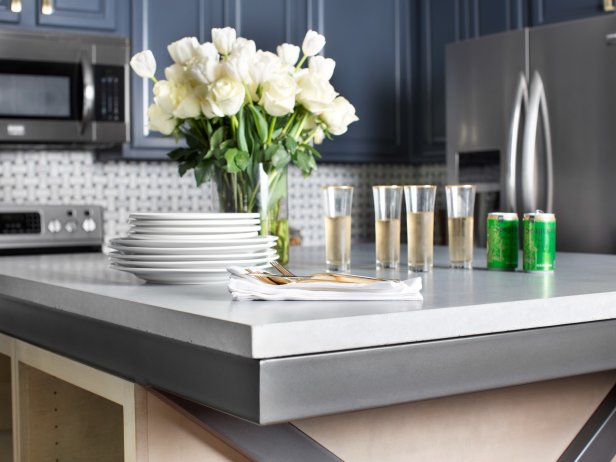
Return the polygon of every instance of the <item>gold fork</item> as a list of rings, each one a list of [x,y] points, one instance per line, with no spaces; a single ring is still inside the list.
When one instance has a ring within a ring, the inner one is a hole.
[[[386,281],[383,279],[365,276],[360,276],[347,274],[331,273],[315,273],[309,277],[321,280],[329,280],[334,282],[349,283],[373,283]],[[283,265],[277,261],[271,261],[268,263],[283,275],[287,277],[298,277],[289,270]]]

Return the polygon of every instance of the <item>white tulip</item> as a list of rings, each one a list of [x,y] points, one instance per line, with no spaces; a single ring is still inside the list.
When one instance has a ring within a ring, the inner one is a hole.
[[[278,46],[277,49],[277,54],[280,59],[282,63],[290,66],[294,66],[297,62],[299,58],[300,47],[291,44],[285,43]]]
[[[329,58],[325,58],[321,56],[315,56],[310,58],[308,68],[310,72],[317,75],[323,79],[329,81],[333,75],[336,63],[333,59]]]
[[[209,88],[209,94],[207,98],[211,107],[211,112],[219,117],[235,115],[241,109],[245,96],[245,90],[243,85],[239,82],[235,80],[224,77],[211,84]]]
[[[304,55],[309,56],[313,56],[319,53],[323,48],[326,42],[325,37],[313,30],[309,30],[306,34],[302,46],[302,50]]]
[[[214,44],[210,42],[206,42],[197,46],[195,49],[195,57],[198,59],[203,60],[207,59],[212,60],[218,62],[219,58],[219,54]]]
[[[231,53],[234,44],[236,40],[236,33],[235,29],[228,27],[223,28],[213,28],[211,32],[212,36],[212,40],[219,53],[223,55],[227,55]]]
[[[252,80],[250,72],[251,66],[251,59],[247,53],[240,53],[227,56],[220,64],[221,69],[220,71],[222,76],[239,82],[250,83]]]
[[[200,102],[194,94],[195,93],[191,93],[186,95],[180,100],[178,105],[172,114],[179,119],[196,118],[200,115]]]
[[[295,97],[298,92],[297,84],[293,78],[289,76],[281,76],[267,81],[262,84],[262,95],[259,104],[263,106],[267,113],[273,116],[279,117],[293,112],[295,104]]]
[[[323,79],[316,75],[311,73],[303,73],[297,80],[300,92],[297,96],[297,100],[308,110],[314,114],[319,115],[325,110],[329,108],[337,94],[332,85],[327,80]]]
[[[157,131],[165,135],[170,135],[174,130],[176,126],[177,122],[172,115],[167,113],[161,109],[157,104],[151,104],[148,110],[149,129]]]
[[[183,66],[179,64],[174,64],[167,67],[164,72],[166,80],[175,84],[179,85],[184,83],[187,79],[186,72]]]
[[[193,58],[195,54],[195,50],[199,47],[199,43],[196,37],[185,37],[168,45],[167,49],[171,57],[175,63],[180,64],[185,64]]]
[[[175,109],[176,105],[176,90],[174,84],[166,80],[161,80],[156,82],[153,88],[154,100],[159,107],[164,111],[169,114],[173,113]]]
[[[258,85],[265,81],[272,79],[275,76],[283,73],[283,66],[278,56],[270,52],[266,52],[259,50],[256,54],[251,66],[249,70],[252,82]]]
[[[154,56],[150,50],[145,50],[138,53],[133,56],[130,61],[130,65],[134,72],[141,77],[146,78],[153,78],[155,74],[156,70],[156,62]]]
[[[216,59],[208,58],[199,59],[193,62],[189,68],[190,75],[197,81],[204,84],[209,84],[213,82],[218,78],[221,71],[218,61],[218,53]]]
[[[332,103],[330,107],[325,110],[321,115],[321,119],[327,124],[328,130],[332,135],[343,135],[347,130],[349,124],[358,120],[359,120],[355,113],[355,107],[345,98],[339,95]]]
[[[232,49],[231,54],[236,54],[240,53],[247,54],[251,58],[255,57],[256,51],[256,45],[254,41],[246,39],[242,37],[238,37],[233,45]]]

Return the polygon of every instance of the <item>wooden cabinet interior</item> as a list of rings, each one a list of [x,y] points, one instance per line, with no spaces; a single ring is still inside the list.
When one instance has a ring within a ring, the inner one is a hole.
[[[123,423],[122,406],[25,364],[19,364],[20,428],[21,457],[26,461],[63,460],[86,460],[94,462],[122,461],[124,453],[123,448]]]
[[[11,373],[11,361],[9,356],[0,353],[0,460],[12,460],[12,426]]]

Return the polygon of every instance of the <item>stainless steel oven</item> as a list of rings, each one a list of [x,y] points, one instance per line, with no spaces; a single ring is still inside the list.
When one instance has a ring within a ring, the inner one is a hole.
[[[0,148],[9,145],[90,145],[94,147],[108,147],[129,141],[129,115],[128,72],[129,44],[126,38],[58,33],[47,33],[6,30],[0,30]]]

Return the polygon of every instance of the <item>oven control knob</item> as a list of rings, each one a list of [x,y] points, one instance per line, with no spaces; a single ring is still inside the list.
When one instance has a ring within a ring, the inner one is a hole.
[[[47,227],[50,233],[57,233],[61,231],[62,227],[62,225],[60,221],[56,219],[54,219],[49,222]]]
[[[82,227],[85,232],[91,232],[95,231],[97,226],[95,220],[91,218],[87,218],[82,222]]]
[[[67,222],[66,222],[64,227],[67,232],[72,233],[76,231],[78,227],[78,223],[76,221],[72,220]]]

